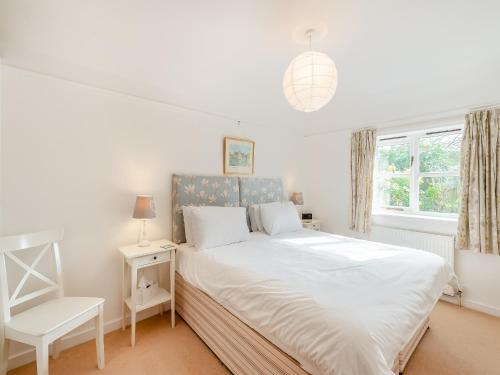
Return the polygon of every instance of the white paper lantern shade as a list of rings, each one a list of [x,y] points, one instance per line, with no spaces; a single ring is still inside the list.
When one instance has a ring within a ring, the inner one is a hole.
[[[317,111],[328,103],[334,95],[337,87],[337,72],[335,64],[329,56],[323,53],[314,51],[309,51],[299,55],[292,60],[285,73],[283,80],[283,88],[285,97],[291,106],[297,110],[305,112],[310,112]]]

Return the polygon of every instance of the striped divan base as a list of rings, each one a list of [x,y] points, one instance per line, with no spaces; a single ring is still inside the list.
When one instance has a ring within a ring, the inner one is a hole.
[[[185,281],[180,275],[176,272],[176,286],[175,290],[176,310],[179,314],[233,374],[240,375],[274,374],[291,375],[304,375],[308,374],[297,361],[288,355],[236,317],[206,294]],[[417,328],[411,339],[405,346],[394,363],[393,370],[395,374],[402,373],[410,357],[429,326],[429,320],[427,317]]]

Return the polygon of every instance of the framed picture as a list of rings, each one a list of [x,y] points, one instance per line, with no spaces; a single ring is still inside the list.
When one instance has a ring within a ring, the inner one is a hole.
[[[255,142],[248,140],[228,137],[224,137],[224,174],[251,175],[254,173],[254,150]]]

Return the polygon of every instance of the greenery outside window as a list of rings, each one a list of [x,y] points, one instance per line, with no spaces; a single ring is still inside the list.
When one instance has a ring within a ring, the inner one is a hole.
[[[462,128],[455,127],[450,129],[417,132],[399,135],[378,137],[374,173],[374,211],[382,211],[403,212],[412,214],[445,216],[456,217],[459,209],[460,185],[459,175],[460,149],[462,137]]]

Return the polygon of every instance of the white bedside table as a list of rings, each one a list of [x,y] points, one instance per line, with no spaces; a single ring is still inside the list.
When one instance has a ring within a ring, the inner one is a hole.
[[[152,241],[150,246],[142,247],[135,245],[120,247],[119,250],[123,256],[123,267],[122,290],[123,303],[122,306],[122,329],[125,329],[127,309],[130,310],[131,318],[131,346],[135,347],[135,339],[136,317],[137,312],[159,305],[161,315],[163,312],[163,304],[170,301],[171,305],[171,326],[175,327],[175,251],[177,246],[173,243],[167,240],[161,240],[157,241]],[[170,262],[170,292],[160,287],[161,276],[160,267],[158,267],[158,293],[149,301],[143,305],[137,304],[137,279],[138,269],[157,265]],[[160,246],[169,246],[167,249]]]
[[[312,219],[310,220],[302,220],[302,224],[304,228],[309,229],[315,230],[316,231],[320,231],[321,229],[321,221],[316,219]]]

